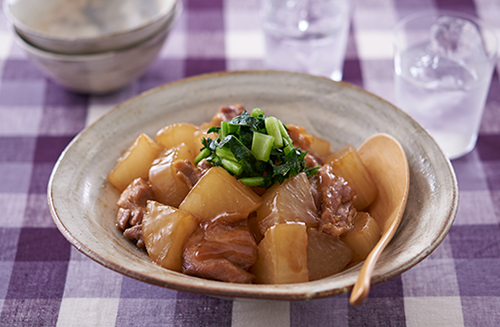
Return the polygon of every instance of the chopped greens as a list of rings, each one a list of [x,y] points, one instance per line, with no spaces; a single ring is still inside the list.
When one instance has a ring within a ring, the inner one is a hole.
[[[257,132],[253,132],[253,139],[251,147],[251,151],[257,160],[265,161],[267,162],[270,158],[270,154],[273,147],[274,142],[274,138],[273,136]]]
[[[202,139],[203,148],[195,160],[195,165],[204,159],[216,166],[221,166],[248,186],[255,186],[268,188],[277,183],[282,183],[287,179],[303,172],[310,176],[316,174],[318,167],[308,168],[305,163],[305,157],[308,152],[303,152],[300,148],[295,147],[282,122],[273,116],[265,117],[265,113],[257,107],[249,114],[246,110],[240,115],[227,122],[223,121],[219,127],[211,127],[207,133],[219,133],[215,140],[208,137]]]

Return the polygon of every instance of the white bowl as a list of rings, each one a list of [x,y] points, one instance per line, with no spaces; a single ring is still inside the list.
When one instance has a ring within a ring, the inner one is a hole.
[[[374,270],[372,282],[377,284],[400,274],[421,261],[437,247],[447,234],[453,222],[458,206],[458,191],[457,182],[451,165],[435,142],[420,125],[402,111],[383,100],[357,87],[323,78],[294,73],[262,71],[218,73],[193,77],[150,90],[122,104],[79,134],[62,153],[51,175],[48,188],[49,207],[55,223],[65,237],[78,249],[99,263],[122,274],[150,283],[179,290],[229,298],[248,298],[272,300],[303,300],[340,294],[351,290],[361,269],[361,264],[357,264],[340,273],[323,279],[305,283],[274,285],[236,284],[215,281],[186,275],[165,269],[153,263],[146,253],[125,238],[115,225],[119,192],[108,182],[107,177],[119,156],[141,132],[153,136],[159,129],[169,124],[183,122],[198,124],[209,120],[221,106],[239,102],[249,109],[260,107],[269,115],[277,116],[285,123],[301,124],[308,131],[331,142],[333,150],[350,143],[357,147],[371,135],[382,132],[393,135],[402,145],[407,156],[410,170],[410,189],[406,210],[396,234],[381,256]]]
[[[179,5],[176,11],[157,33],[141,43],[129,48],[96,54],[78,55],[67,55],[45,51],[30,44],[19,35],[16,27],[12,28],[15,41],[24,50],[35,65],[49,77],[59,84],[70,90],[83,93],[107,93],[118,89],[127,85],[143,74],[151,65],[164,43],[173,25],[175,19],[181,10]]]
[[[66,54],[83,54],[96,53],[126,48],[139,43],[157,33],[173,15],[176,0],[95,0],[91,1],[79,0],[4,0],[4,12],[11,23],[25,40],[37,47],[44,50]]]

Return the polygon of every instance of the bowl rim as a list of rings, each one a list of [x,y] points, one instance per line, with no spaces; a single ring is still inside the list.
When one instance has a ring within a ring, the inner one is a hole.
[[[173,13],[176,3],[183,1],[181,0],[169,0],[168,6],[165,6],[164,10],[158,12],[145,22],[133,28],[125,30],[117,31],[112,33],[104,34],[98,37],[59,37],[46,33],[44,33],[29,26],[22,22],[14,15],[10,9],[12,0],[5,0],[3,3],[3,10],[10,23],[21,30],[21,31],[33,36],[49,40],[66,42],[70,43],[77,42],[101,42],[116,37],[125,35],[129,33],[135,33],[148,28],[150,25],[154,25]]]
[[[139,48],[144,45],[146,45],[154,39],[170,32],[175,26],[183,11],[182,0],[177,3],[171,16],[157,31],[139,42],[126,47],[102,52],[83,54],[68,54],[53,52],[38,47],[32,44],[20,35],[16,26],[12,24],[8,24],[8,28],[10,29],[16,43],[25,51],[42,58],[53,60],[75,62],[79,62],[98,61],[108,59],[120,54]]]
[[[389,105],[393,110],[397,110],[419,126],[411,117],[387,101],[358,86],[345,82],[336,82],[324,77],[310,75],[301,73],[267,70],[243,70],[241,71],[228,71],[208,73],[184,78],[179,80],[161,85],[141,93],[117,105],[90,125],[86,127],[68,144],[55,164],[50,176],[47,188],[47,199],[50,212],[56,226],[67,240],[78,250],[93,260],[112,270],[141,281],[179,291],[197,293],[221,298],[234,299],[274,300],[283,301],[309,300],[342,294],[351,291],[354,283],[345,287],[332,289],[324,286],[324,280],[311,281],[306,283],[272,285],[244,284],[234,284],[210,280],[189,276],[171,271],[180,281],[162,280],[124,268],[118,264],[109,261],[87,248],[67,229],[59,217],[57,209],[54,204],[53,184],[59,167],[65,159],[69,149],[82,138],[85,132],[116,111],[128,104],[170,87],[190,83],[199,80],[235,75],[256,74],[286,74],[307,76],[309,78],[316,78],[342,85],[342,87],[353,88]],[[447,235],[454,221],[458,208],[459,195],[457,179],[452,164],[441,151],[440,155],[444,160],[445,164],[453,185],[451,196],[451,208],[447,211],[447,215],[437,237],[433,238],[429,245],[410,260],[405,261],[390,272],[383,275],[372,277],[371,285],[378,284],[399,275],[411,268],[424,259],[438,247]],[[364,262],[360,262],[340,273],[347,272],[360,266]],[[308,292],[301,291],[303,285],[307,285]],[[435,143],[435,142],[422,127],[423,132]]]

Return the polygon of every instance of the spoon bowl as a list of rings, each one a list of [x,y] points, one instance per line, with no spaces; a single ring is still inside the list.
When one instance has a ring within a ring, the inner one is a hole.
[[[361,304],[369,292],[373,270],[382,252],[391,240],[395,233],[399,225],[405,209],[409,190],[409,168],[405,152],[397,140],[393,137],[387,134],[382,133],[374,135],[369,138],[359,147],[358,151],[362,159],[379,189],[379,195],[369,209],[370,214],[377,222],[381,229],[381,238],[366,258],[350,296],[350,302],[353,306]]]

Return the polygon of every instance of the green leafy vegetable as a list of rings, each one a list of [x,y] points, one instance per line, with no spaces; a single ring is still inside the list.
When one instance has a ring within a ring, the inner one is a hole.
[[[265,117],[265,112],[257,108],[252,110],[250,115],[245,109],[242,114],[232,119],[228,122],[222,122],[220,127],[211,127],[207,133],[219,133],[216,139],[206,138],[202,139],[203,148],[195,160],[195,164],[204,159],[216,166],[221,166],[248,186],[256,186],[268,188],[277,183],[282,183],[287,179],[304,171],[309,177],[316,174],[318,167],[308,168],[305,163],[305,157],[307,153],[296,147],[288,134],[286,128],[280,120],[274,117]]]
[[[277,118],[270,116],[272,117],[267,117],[265,121],[265,126],[268,134],[273,136],[274,138],[274,145],[277,149],[283,146],[283,139],[281,135],[281,132],[280,127],[281,123]]]
[[[251,149],[252,154],[254,155],[257,160],[266,161],[270,160],[270,154],[273,147],[274,142],[274,138],[273,136],[257,132],[253,132],[253,137]]]

